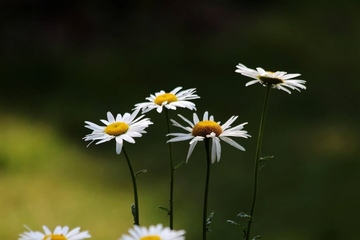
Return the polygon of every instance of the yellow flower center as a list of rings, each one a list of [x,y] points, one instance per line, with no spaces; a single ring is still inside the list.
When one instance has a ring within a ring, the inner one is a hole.
[[[193,127],[192,134],[194,136],[200,136],[205,137],[213,132],[217,135],[215,136],[219,136],[223,131],[220,125],[217,123],[213,121],[200,121]]]
[[[47,235],[42,239],[45,240],[67,240],[67,238],[65,236],[56,234],[50,234],[52,235]]]
[[[176,95],[175,95],[171,93],[164,93],[164,94],[157,96],[154,100],[154,102],[158,105],[162,105],[162,103],[166,101],[167,103],[176,102],[177,100],[177,99]]]
[[[276,78],[268,76],[258,76],[258,77],[262,82],[263,83],[267,85],[271,85],[272,84],[276,85],[277,84],[284,83],[284,80],[279,78]],[[273,72],[272,72],[268,72],[266,73],[273,74]]]
[[[108,134],[110,135],[117,136],[123,134],[127,132],[129,128],[129,125],[124,122],[117,122],[110,124],[106,127],[104,131]]]
[[[158,236],[144,236],[146,237],[141,237],[140,240],[160,240],[162,239]]]

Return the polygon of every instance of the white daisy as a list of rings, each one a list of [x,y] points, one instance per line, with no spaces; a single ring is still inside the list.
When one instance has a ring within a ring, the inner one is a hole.
[[[62,227],[58,225],[52,233],[47,226],[43,226],[44,233],[37,231],[33,231],[29,228],[26,226],[24,227],[28,229],[28,231],[23,233],[19,235],[19,239],[17,240],[80,240],[88,238],[91,238],[91,235],[87,232],[89,231],[84,231],[80,232],[80,227],[74,228],[73,230],[69,231],[69,227],[67,226]]]
[[[245,86],[254,85],[252,84],[259,83],[265,86],[272,85],[272,87],[277,89],[282,90],[291,94],[290,90],[288,88],[299,91],[300,93],[300,89],[306,89],[306,87],[302,84],[306,84],[306,80],[292,79],[299,76],[302,74],[287,74],[287,72],[280,71],[274,72],[266,71],[260,67],[256,68],[256,70],[248,68],[244,65],[239,63],[235,72],[239,73],[245,76],[255,79],[249,82],[247,82]]]
[[[132,114],[126,112],[124,115],[118,114],[115,119],[111,112],[107,112],[107,120],[99,120],[106,125],[104,126],[100,126],[94,123],[88,121],[84,121],[87,125],[84,126],[94,131],[83,138],[86,141],[91,141],[89,145],[96,140],[100,140],[95,144],[100,144],[111,140],[115,138],[116,144],[116,150],[117,154],[121,153],[124,140],[130,143],[135,143],[134,137],[141,137],[143,133],[147,132],[143,130],[153,123],[147,118],[142,119],[144,115],[139,116],[141,117],[136,118],[137,113],[138,115],[139,110],[135,110]]]
[[[182,87],[178,87],[168,93],[162,90],[159,92],[155,93],[155,95],[151,94],[150,97],[146,98],[149,102],[135,104],[135,109],[142,109],[142,112],[145,113],[150,111],[156,109],[158,113],[161,113],[164,107],[168,108],[166,109],[176,110],[177,107],[186,108],[192,110],[196,110],[195,104],[188,100],[191,100],[201,98],[195,94],[196,90],[195,88],[190,89],[181,91]]]
[[[184,230],[180,230],[178,231],[172,230],[168,227],[163,228],[162,224],[159,224],[155,226],[151,226],[148,228],[144,227],[135,225],[133,228],[129,229],[129,234],[131,235],[122,235],[122,237],[118,240],[184,240],[185,238],[184,236],[185,232]]]
[[[171,119],[173,126],[179,127],[189,132],[190,133],[171,133],[167,136],[175,136],[167,142],[174,142],[183,141],[191,139],[190,144],[189,150],[187,155],[186,162],[187,162],[195,147],[198,141],[202,141],[206,138],[211,138],[212,140],[211,158],[213,163],[217,160],[219,163],[221,155],[221,148],[220,139],[224,141],[234,147],[240,150],[245,151],[243,147],[230,138],[228,137],[240,137],[247,138],[251,136],[247,134],[247,131],[243,130],[243,126],[247,124],[247,122],[241,124],[231,128],[231,124],[239,117],[237,116],[233,116],[226,122],[222,125],[220,125],[220,122],[215,122],[213,116],[208,117],[208,112],[206,111],[203,116],[203,120],[199,122],[199,119],[196,113],[193,114],[193,122],[187,119],[180,115],[177,115],[181,118],[191,126],[183,126],[174,120]]]

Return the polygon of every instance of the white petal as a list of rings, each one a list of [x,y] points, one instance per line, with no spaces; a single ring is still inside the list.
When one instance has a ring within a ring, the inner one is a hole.
[[[246,87],[254,84],[260,82],[260,80],[256,79],[258,80],[253,80],[246,83],[245,85]]]
[[[121,138],[126,141],[130,143],[135,143],[135,141],[132,137],[127,134],[123,134],[122,136],[121,134]]]
[[[180,87],[177,87],[173,90],[169,93],[171,93],[175,95],[177,95],[175,94],[183,88],[179,86]]]
[[[115,119],[111,112],[109,112],[111,111],[107,112],[107,116],[109,124],[110,123],[114,123],[115,121]]]
[[[224,132],[227,128],[231,127],[231,124],[239,117],[237,116],[233,116],[222,125],[221,126],[221,127]]]
[[[181,125],[177,122],[176,121],[171,119],[170,121],[171,121],[173,126],[179,127],[187,131],[191,132],[192,130],[192,128],[186,127]],[[183,119],[187,121],[189,120],[185,119]],[[190,121],[188,123],[192,124]]]
[[[179,132],[179,135],[171,139],[170,139],[166,142],[175,142],[188,140],[193,138],[194,137],[190,134],[182,134],[181,136]],[[168,136],[171,136],[169,133]],[[173,135],[175,136],[175,134]]]
[[[291,94],[291,91],[280,85],[277,85],[277,88],[286,92],[290,94]]]
[[[203,121],[207,121],[208,119],[208,111],[205,111],[203,117]]]
[[[199,121],[198,115],[195,113],[193,113],[193,120],[194,124],[197,124]],[[192,126],[194,126],[193,124]]]
[[[189,158],[191,155],[197,143],[197,141],[194,141],[194,142],[190,144],[188,152],[186,159],[186,163],[187,163]]]
[[[289,79],[297,77],[301,75],[302,74],[288,74],[282,77],[282,78],[286,80]]]
[[[221,139],[222,140],[227,143],[236,148],[240,150],[245,151],[245,148],[244,148],[233,140],[227,137],[220,137]]]
[[[217,162],[219,162],[221,157],[221,148],[220,139],[216,137],[214,138],[213,139],[213,144],[212,148],[215,149],[216,157],[214,156],[212,156],[212,163],[216,163],[215,162],[217,158]]]
[[[121,153],[122,148],[123,144],[123,140],[120,138],[115,138],[116,140],[116,153],[119,154]]]
[[[69,231],[69,227],[68,226],[64,226],[61,231],[61,234],[66,235],[67,235],[68,231]]]
[[[256,69],[260,75],[266,74],[266,72],[263,68],[257,67]]]
[[[45,233],[45,235],[49,235],[52,234],[52,233],[47,226],[45,226],[44,224],[43,229]]]
[[[163,109],[163,106],[158,106],[160,107],[156,107],[158,108],[156,109],[158,113],[161,113]]]
[[[178,116],[182,119],[192,127],[194,127],[194,123],[193,123],[189,120],[182,116],[183,115],[178,114]]]
[[[80,227],[77,227],[75,228],[69,232],[66,236],[68,238],[72,237],[76,235],[80,232]]]

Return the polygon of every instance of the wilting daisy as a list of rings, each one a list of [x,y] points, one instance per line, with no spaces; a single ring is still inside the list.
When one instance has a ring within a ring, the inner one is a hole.
[[[149,228],[138,226],[135,225],[133,228],[129,229],[129,234],[131,235],[122,235],[122,237],[118,240],[183,240],[186,238],[184,237],[185,231],[183,230],[175,231],[167,227],[163,228],[162,224],[159,224],[155,226],[150,226]]]
[[[171,119],[173,126],[179,127],[189,132],[187,133],[171,133],[167,135],[175,137],[171,139],[167,142],[174,142],[183,141],[191,139],[186,161],[188,160],[198,142],[202,141],[206,138],[212,139],[211,159],[213,164],[217,160],[219,163],[221,155],[221,147],[220,140],[222,140],[234,147],[240,150],[245,151],[243,147],[230,138],[228,137],[241,137],[246,138],[250,137],[245,130],[242,130],[244,126],[247,122],[241,124],[234,127],[230,126],[239,116],[233,116],[227,121],[224,124],[220,125],[220,122],[215,122],[212,114],[209,118],[208,112],[206,111],[203,116],[203,120],[201,122],[195,112],[193,115],[193,122],[192,122],[181,115],[177,115],[181,118],[191,126],[184,126],[175,121]]]
[[[28,231],[23,233],[19,235],[19,239],[17,240],[80,240],[88,238],[91,238],[91,235],[87,232],[89,231],[84,231],[80,232],[80,227],[74,228],[73,230],[69,231],[69,227],[67,226],[62,227],[58,225],[52,233],[47,226],[43,226],[44,233],[37,231],[33,231],[27,227],[25,226],[28,230]]]
[[[91,141],[89,145],[94,141],[99,140],[95,144],[100,144],[111,140],[115,138],[116,144],[116,150],[117,154],[120,154],[122,149],[123,143],[124,140],[130,143],[135,143],[134,137],[141,137],[143,133],[147,132],[143,130],[153,123],[147,118],[142,119],[144,115],[139,116],[141,117],[136,118],[137,113],[138,115],[139,110],[135,110],[132,114],[126,112],[124,115],[118,114],[114,117],[111,112],[107,112],[107,120],[99,120],[106,125],[104,126],[100,126],[94,123],[87,121],[84,122],[88,125],[84,126],[94,131],[83,138],[86,141]]]
[[[245,76],[255,79],[251,81],[247,82],[245,86],[254,85],[252,84],[259,83],[263,85],[263,86],[267,86],[271,85],[272,87],[277,89],[282,90],[291,94],[291,91],[288,89],[296,90],[300,92],[300,89],[307,89],[303,84],[307,82],[304,80],[294,79],[302,74],[287,74],[287,72],[279,71],[274,72],[266,71],[262,68],[258,67],[256,70],[248,68],[244,65],[239,63],[235,72],[239,73]]]
[[[191,100],[201,98],[195,94],[196,90],[195,88],[190,89],[181,91],[182,87],[178,87],[170,92],[166,92],[162,90],[159,92],[155,93],[155,95],[151,94],[150,97],[146,98],[149,102],[135,104],[135,109],[141,109],[143,113],[156,109],[160,114],[165,106],[167,109],[176,110],[177,107],[186,108],[192,110],[196,110],[195,104],[188,100]]]

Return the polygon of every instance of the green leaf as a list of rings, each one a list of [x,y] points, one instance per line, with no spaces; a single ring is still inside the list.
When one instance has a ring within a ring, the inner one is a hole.
[[[137,216],[136,211],[135,204],[132,204],[131,207],[131,211],[134,221],[134,223],[138,222],[136,220],[136,214]]]
[[[238,226],[240,226],[242,225],[232,220],[227,220],[228,223]]]
[[[214,211],[210,213],[206,221],[206,230],[207,232],[211,232],[210,226],[212,219],[214,215]]]
[[[261,157],[260,160],[259,158],[261,164],[262,164],[259,168],[260,171],[273,157],[274,159],[274,155],[270,156]]]
[[[160,206],[158,206],[158,208],[168,213],[166,214],[169,215],[170,215],[170,210],[167,208]]]
[[[246,233],[247,231],[245,226],[241,224],[231,220],[227,220],[228,223],[235,225],[241,228],[241,229],[244,234],[244,239],[246,237]]]
[[[270,156],[260,157],[260,162],[263,161],[269,160],[275,157],[274,156],[273,154],[272,156]]]
[[[134,175],[136,179],[138,175],[144,173],[148,172],[146,171],[148,170],[144,169],[142,170],[141,170],[137,172],[134,174]]]
[[[184,162],[184,161],[182,161],[173,169],[176,170],[185,163]]]
[[[237,216],[237,217],[251,219],[251,216],[243,212],[240,212]]]

